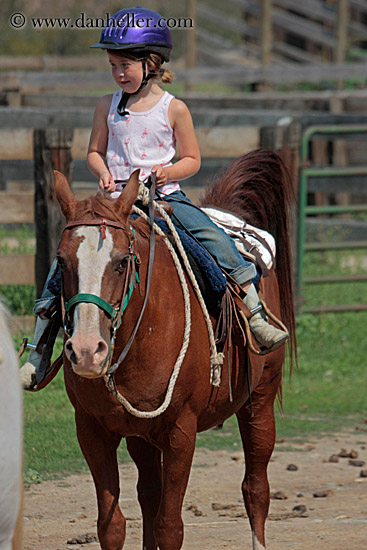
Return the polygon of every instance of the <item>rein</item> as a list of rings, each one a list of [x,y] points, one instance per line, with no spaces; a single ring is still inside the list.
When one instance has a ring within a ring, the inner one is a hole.
[[[151,199],[149,209],[151,228],[149,243],[149,256],[146,281],[146,291],[142,307],[137,321],[129,339],[116,362],[111,366],[117,329],[121,324],[121,319],[137,282],[139,284],[138,268],[140,261],[139,255],[136,250],[136,237],[133,229],[130,225],[129,259],[126,273],[123,292],[119,308],[115,308],[107,302],[97,295],[85,293],[74,295],[69,301],[64,303],[65,314],[64,327],[65,334],[69,334],[69,328],[70,324],[69,315],[72,308],[79,303],[91,303],[96,305],[106,313],[112,320],[112,327],[111,344],[108,359],[108,367],[106,373],[111,376],[118,368],[127,355],[130,349],[141,322],[146,306],[148,300],[154,260],[155,242],[155,236],[153,224],[154,216],[154,209],[153,200],[155,189],[155,174],[151,177],[152,183],[150,191]],[[106,237],[106,227],[112,227],[121,229],[126,232],[127,227],[119,222],[103,219],[93,220],[78,220],[67,223],[64,230],[79,226],[99,226],[102,239]]]
[[[107,388],[111,392],[130,414],[140,418],[154,418],[163,413],[170,405],[175,385],[189,345],[191,325],[191,316],[190,295],[184,271],[180,261],[170,240],[165,239],[165,243],[173,259],[182,288],[184,302],[185,324],[182,344],[170,377],[164,401],[156,410],[148,411],[137,410],[118,390],[114,378],[114,373],[125,358],[132,344],[140,324],[148,298],[154,258],[155,239],[154,235],[156,230],[159,235],[166,236],[154,222],[154,207],[158,210],[169,226],[188,275],[198,299],[207,325],[210,348],[210,381],[213,386],[220,386],[221,367],[225,354],[217,352],[213,329],[210,318],[194,275],[174,226],[164,210],[154,201],[155,185],[155,173],[149,190],[142,184],[138,195],[144,204],[149,204],[149,219],[136,205],[132,209],[149,222],[151,227],[149,250],[149,257],[146,281],[146,292],[143,305],[137,322],[125,347],[115,364],[110,365],[113,354],[115,334],[121,321],[122,309],[121,306],[114,320],[110,355],[108,361],[108,367],[104,378]],[[89,220],[85,223],[82,220],[68,224],[65,228],[80,225],[99,225],[104,228],[109,225],[126,230],[126,228],[121,224],[107,220]],[[73,306],[79,302],[91,302],[102,308],[108,314],[111,306],[102,300],[103,306],[96,296],[91,299],[86,298],[81,294],[72,298],[69,303],[74,300]],[[132,286],[127,287],[129,271],[127,271],[122,301],[126,301],[132,292]],[[128,262],[131,267],[131,276],[136,262]],[[131,240],[131,249],[133,249],[133,244]],[[104,307],[105,303],[109,307]]]

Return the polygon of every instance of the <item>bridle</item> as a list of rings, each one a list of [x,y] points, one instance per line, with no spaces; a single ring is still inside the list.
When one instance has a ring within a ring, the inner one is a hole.
[[[116,333],[122,322],[122,317],[136,285],[140,283],[139,274],[139,269],[141,262],[139,254],[136,248],[136,237],[135,232],[131,225],[127,226],[122,223],[106,219],[80,220],[71,221],[66,224],[64,228],[64,232],[72,228],[84,226],[97,226],[100,230],[101,238],[104,240],[106,236],[106,228],[111,227],[123,230],[129,236],[128,259],[120,304],[118,307],[114,307],[99,296],[93,294],[83,293],[77,294],[67,301],[64,300],[62,284],[62,298],[64,318],[64,331],[67,336],[71,336],[72,328],[70,313],[75,305],[81,303],[92,303],[104,311],[107,316],[111,318],[112,322],[111,329],[111,340],[110,351],[106,361],[108,365],[106,373],[112,375],[117,369],[127,355],[133,342],[145,310],[149,294],[151,278],[154,260],[155,242],[155,237],[153,224],[154,218],[154,211],[153,200],[155,189],[155,178],[154,176],[150,189],[151,199],[149,207],[149,213],[151,229],[149,243],[149,257],[147,271],[145,290],[145,295],[142,307],[134,328],[129,339],[116,362],[111,366],[113,356]]]

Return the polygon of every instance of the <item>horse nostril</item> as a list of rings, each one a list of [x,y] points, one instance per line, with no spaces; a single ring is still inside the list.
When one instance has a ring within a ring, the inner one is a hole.
[[[106,343],[102,340],[100,342],[99,340],[97,347],[95,351],[95,355],[100,354],[106,353],[107,347]]]
[[[70,341],[71,340],[67,341],[65,345],[65,349],[69,354],[69,359],[73,364],[77,364],[77,358],[75,352],[73,348],[72,342]]]

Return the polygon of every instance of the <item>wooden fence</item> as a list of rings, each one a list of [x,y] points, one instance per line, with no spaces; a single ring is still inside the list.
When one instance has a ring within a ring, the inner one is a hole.
[[[36,167],[33,158],[36,133],[50,128],[63,129],[71,131],[71,169],[73,185],[77,198],[85,197],[95,191],[97,184],[96,178],[89,172],[86,163],[86,153],[93,116],[93,109],[65,108],[50,108],[44,109],[33,107],[16,108],[0,107],[0,199],[2,206],[0,214],[0,223],[31,223],[35,221],[35,192],[34,173]],[[195,200],[202,190],[205,183],[222,167],[226,166],[235,157],[260,146],[260,119],[269,124],[275,123],[277,115],[272,114],[260,116],[253,112],[240,114],[233,110],[224,114],[215,109],[194,113],[198,138],[203,158],[203,166],[199,175],[191,179],[186,189],[190,197]],[[34,255],[13,255],[0,258],[0,284],[34,284],[35,280],[36,265]],[[44,244],[40,235],[37,242]]]
[[[178,82],[184,83],[188,90],[200,83],[216,83],[242,88],[246,86],[254,89],[264,83],[269,86],[303,83],[319,84],[332,83],[340,88],[349,79],[365,82],[367,75],[366,51],[367,37],[367,4],[365,0],[309,0],[305,2],[290,0],[228,0],[224,4],[218,0],[188,0],[186,14],[193,19],[193,27],[187,30],[180,40],[185,41],[185,60],[181,59],[171,65]],[[112,80],[106,68],[106,62],[104,56],[91,54],[83,56],[0,56],[0,90],[11,91],[60,91],[89,89],[104,90]]]
[[[265,82],[275,85],[292,85],[300,83],[317,84],[350,80],[358,81],[361,86],[367,81],[367,61],[352,63],[318,63],[298,65],[289,65],[265,67],[261,66],[250,67],[246,66],[230,65],[221,68],[208,66],[175,71],[176,81],[193,85],[210,82],[242,89],[247,86]],[[20,93],[50,93],[54,91],[59,94],[72,91],[77,92],[89,90],[98,91],[113,91],[110,73],[106,71],[79,71],[75,72],[59,71],[26,71],[1,71],[0,76],[0,89],[3,95],[12,93],[16,96]]]
[[[292,0],[228,0],[225,5],[207,0],[197,2],[198,26],[197,34],[201,50],[209,62],[219,58],[233,61],[245,56],[254,61],[261,61],[263,65],[293,63],[343,62],[351,55],[358,57],[364,53],[360,47],[366,40],[367,6],[365,0],[307,0],[307,2],[296,2]]]
[[[223,99],[224,109],[216,98],[204,109],[202,105],[205,98],[191,96],[193,115],[203,159],[203,167],[200,173],[183,187],[195,199],[205,183],[211,180],[218,169],[227,165],[234,158],[261,145],[280,151],[291,170],[295,185],[298,177],[300,140],[305,129],[316,124],[367,124],[367,110],[363,92],[359,95],[337,94],[339,102],[350,107],[352,111],[342,114],[318,111],[301,114],[305,103],[312,101],[318,109],[330,106],[332,98],[319,95],[311,97],[293,96],[294,107],[298,106],[299,111],[264,110],[259,107],[274,106],[267,94],[252,96],[253,108],[249,110],[241,108],[247,99],[239,96],[233,104],[233,98]],[[34,129],[64,128],[71,131],[72,178],[75,191],[79,197],[84,196],[96,188],[96,181],[87,168],[85,160],[87,144],[94,110],[87,108],[58,108],[50,106],[48,108],[30,107],[14,108],[0,107],[0,164],[1,205],[0,223],[29,222],[34,221],[34,168],[33,153]],[[12,283],[21,284],[34,283],[35,261],[33,256],[7,258],[6,263],[0,257],[0,284]],[[362,149],[356,142],[349,148],[344,158],[348,164],[351,158],[357,166],[365,157],[365,144]],[[292,229],[293,249],[297,250],[297,216],[295,210]],[[328,193],[333,192],[336,181],[326,177],[321,184]],[[285,98],[281,95],[271,99],[275,104],[286,106]],[[319,146],[316,141],[312,143],[312,153],[314,161]],[[326,157],[319,157],[318,163],[324,164],[328,162]],[[314,180],[313,192],[317,191],[318,182]],[[365,107],[355,112],[357,105]],[[358,192],[357,181],[353,189]]]

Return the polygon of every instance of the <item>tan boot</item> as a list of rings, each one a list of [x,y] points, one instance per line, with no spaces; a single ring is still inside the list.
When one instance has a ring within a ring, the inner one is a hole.
[[[36,351],[32,349],[27,362],[23,366],[19,371],[19,375],[21,383],[24,389],[28,390],[33,388],[36,384],[36,378],[37,372],[40,366],[42,356]],[[32,346],[36,346],[49,323],[49,319],[43,319],[38,316],[37,317],[35,329]]]
[[[262,309],[261,309],[249,319],[249,326],[251,331],[259,345],[269,350],[273,351],[285,344],[289,337],[287,333],[269,324]],[[246,291],[247,294],[244,301],[248,308],[252,310],[259,306],[259,299],[254,285],[252,284]]]

